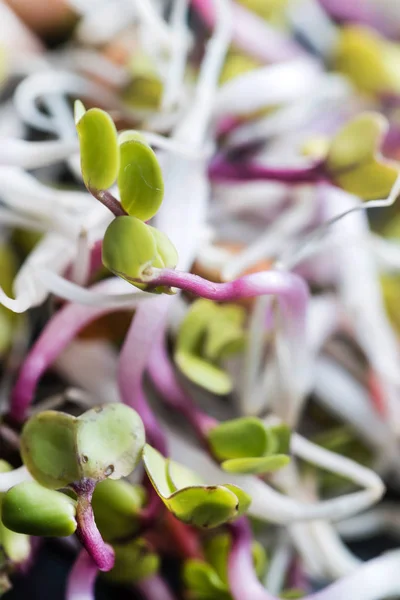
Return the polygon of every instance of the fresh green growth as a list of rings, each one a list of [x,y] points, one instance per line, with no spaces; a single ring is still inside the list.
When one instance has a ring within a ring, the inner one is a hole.
[[[145,441],[143,422],[135,411],[123,404],[113,404],[92,409],[77,418],[67,414],[54,411],[45,411],[31,418],[24,427],[21,437],[21,452],[24,463],[34,478],[43,486],[54,489],[59,489],[86,478],[98,481],[107,478],[118,479],[131,473],[139,461]]]
[[[123,96],[124,101],[130,106],[136,110],[149,111],[157,110],[161,104],[163,92],[163,84],[153,60],[147,55],[139,51],[135,51],[132,56],[128,66],[132,79],[124,91]]]
[[[2,519],[3,525],[14,532],[38,536],[55,536],[59,537],[72,535],[76,531],[77,524],[75,519],[76,507],[75,501],[63,493],[48,489],[33,481],[21,483],[15,486],[5,494],[2,504]]]
[[[86,186],[89,190],[96,191],[105,190],[112,186],[117,177],[119,166],[119,156],[117,132],[112,118],[104,111],[97,108],[93,108],[86,111],[84,106],[80,101],[76,101],[75,106],[75,122],[80,144],[81,164],[82,175]]]
[[[358,26],[349,26],[341,28],[338,38],[338,43],[334,58],[334,67],[352,80],[359,89],[370,94],[376,95],[388,93],[400,94],[400,76],[398,66],[400,59],[400,46],[384,39],[370,28]]]
[[[150,550],[147,543],[143,539],[139,538],[124,544],[114,544],[113,546],[115,553],[115,564],[112,570],[105,574],[106,578],[114,583],[127,584],[132,584],[152,576],[158,572],[160,563],[159,556]]]
[[[398,165],[383,158],[379,151],[384,136],[387,131],[388,122],[380,113],[366,112],[357,117],[345,125],[332,139],[325,162],[326,170],[333,182],[343,189],[366,200],[384,198],[388,196],[399,174]]]
[[[178,258],[175,248],[166,236],[154,228],[147,225],[136,217],[130,216],[122,216],[113,220],[107,229],[103,240],[102,257],[104,265],[112,272],[140,288],[147,287],[139,282],[146,279],[146,274],[150,272],[152,268],[175,268]]]
[[[216,394],[228,394],[232,389],[232,379],[221,366],[222,360],[242,350],[245,344],[245,335],[244,330],[245,312],[242,307],[235,305],[219,305],[209,300],[200,299],[193,302],[179,330],[177,338],[174,358],[176,363],[184,374],[193,382]]]
[[[290,429],[283,425],[267,428],[260,419],[253,417],[243,417],[225,422],[211,429],[208,434],[208,441],[215,457],[221,461],[221,465],[224,470],[231,473],[250,474],[258,474],[276,471],[287,465],[290,460],[288,455],[290,442]]]
[[[179,519],[186,523],[205,528],[216,527],[224,523],[231,521],[245,512],[250,504],[251,499],[245,492],[236,486],[230,484],[214,486],[205,486],[202,481],[195,473],[173,461],[164,458],[160,453],[150,446],[146,445],[143,454],[143,458],[146,471],[154,487],[167,508]]]
[[[193,600],[233,600],[229,590],[228,577],[228,562],[231,543],[229,535],[224,533],[213,536],[205,545],[204,552],[206,561],[194,559],[186,561],[184,566],[183,577],[185,585],[189,592],[190,596]],[[264,577],[267,569],[267,557],[261,545],[257,542],[253,542],[252,551],[254,564],[257,575],[260,579]]]
[[[157,212],[162,202],[164,192],[164,188],[162,172],[155,153],[140,134],[135,131],[126,131],[119,136],[120,166],[118,176],[118,185],[122,206],[129,215],[134,216],[144,221],[151,219]]]
[[[5,561],[10,561],[15,564],[21,563],[28,559],[31,549],[30,541],[28,536],[11,530],[3,523],[3,503],[5,494],[3,492],[0,496],[0,544]],[[0,472],[4,473],[12,470],[12,467],[5,460],[0,460]]]
[[[139,513],[146,500],[146,495],[144,489],[138,485],[132,485],[124,480],[115,480],[107,479],[98,483],[95,489],[92,500],[92,505],[96,523],[105,541],[110,542],[132,536],[138,530],[139,524]]]
[[[13,282],[18,269],[16,257],[8,243],[0,242],[0,286],[7,295],[12,296],[13,292]],[[0,304],[0,356],[2,356],[9,348],[13,338],[15,323],[22,317]]]

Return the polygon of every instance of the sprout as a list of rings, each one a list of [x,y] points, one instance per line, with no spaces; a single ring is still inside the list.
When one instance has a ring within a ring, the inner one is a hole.
[[[194,473],[175,462],[164,459],[160,453],[150,446],[146,445],[143,456],[144,464],[148,475],[154,487],[167,508],[179,519],[186,523],[205,528],[212,528],[235,519],[246,511],[251,501],[250,497],[237,486],[228,484],[217,486],[205,486],[200,478]]]
[[[72,535],[76,531],[77,523],[75,517],[76,512],[74,500],[62,493],[47,489],[34,481],[18,484],[5,494],[2,504],[2,520],[4,525],[11,530],[20,533],[38,536],[55,536],[60,537]]]
[[[115,564],[112,570],[107,573],[107,579],[113,582],[123,584],[132,584],[148,578],[156,574],[159,570],[160,560],[156,553],[151,551],[148,545],[143,539],[139,538],[125,544],[114,544],[115,554]]]
[[[245,312],[243,308],[235,305],[220,306],[208,300],[197,300],[191,306],[180,328],[177,340],[175,354],[175,361],[184,374],[194,382],[212,392],[219,394],[228,394],[232,388],[232,382],[229,376],[219,365],[222,359],[238,352],[244,347],[245,337],[243,330]]]
[[[118,177],[118,186],[123,207],[129,215],[134,216],[144,221],[151,219],[157,212],[162,202],[164,191],[162,172],[156,157],[153,151],[141,135],[133,131],[125,131],[119,138],[120,163]]]
[[[86,186],[89,190],[97,191],[106,190],[113,185],[117,177],[119,166],[119,158],[117,132],[113,121],[109,115],[104,111],[97,108],[90,109],[86,111],[82,103],[78,100],[75,105],[75,120],[80,144],[81,166],[83,178]]]
[[[284,426],[273,428],[266,428],[262,421],[254,417],[244,417],[223,423],[211,429],[208,433],[208,439],[214,455],[221,461],[221,465],[224,470],[231,473],[256,474],[277,471],[289,463],[290,457],[285,454],[289,449],[290,430]]]

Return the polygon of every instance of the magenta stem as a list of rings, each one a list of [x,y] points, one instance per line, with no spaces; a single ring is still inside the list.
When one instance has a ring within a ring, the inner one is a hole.
[[[143,379],[152,350],[154,341],[164,329],[167,313],[169,306],[169,296],[158,296],[153,299],[139,305],[132,320],[130,328],[126,337],[120,354],[118,370],[118,380],[121,396],[124,402],[136,410],[142,418],[146,431],[147,440],[158,449],[162,454],[167,455],[167,446],[165,436],[156,418],[150,408],[143,391]]]
[[[84,548],[79,554],[73,566],[68,578],[66,596],[66,600],[95,600],[94,587],[98,571],[96,564]]]
[[[99,191],[94,189],[89,189],[89,192],[99,201],[114,214],[115,217],[122,216],[127,216],[126,212],[123,208],[120,203],[109,191],[103,190]]]
[[[216,420],[210,417],[197,408],[190,396],[178,382],[174,368],[169,358],[164,337],[163,335],[155,344],[148,363],[148,371],[155,387],[166,404],[172,409],[181,413],[191,425],[202,443],[207,443],[207,434],[210,429],[218,424]]]
[[[313,183],[320,182],[326,180],[326,176],[324,172],[324,163],[320,161],[307,166],[294,168],[284,167],[275,167],[262,165],[252,162],[244,162],[234,161],[230,162],[222,156],[217,156],[212,161],[208,169],[209,177],[214,181],[242,181],[259,180],[276,181],[288,184]]]
[[[115,311],[124,309],[85,306],[74,304],[68,304],[57,312],[47,325],[25,359],[19,374],[11,396],[10,416],[13,421],[23,423],[26,419],[29,408],[32,403],[39,380],[44,373],[79,332],[92,322],[104,315]],[[102,285],[102,289],[106,286]]]
[[[148,600],[175,600],[175,598],[166,584],[162,578],[157,575],[151,577],[143,580],[138,583],[137,586],[143,596]]]
[[[78,538],[93,560],[95,564],[100,571],[108,571],[113,568],[115,559],[114,552],[111,546],[105,543],[96,525],[91,502],[96,483],[93,479],[83,479],[72,486],[78,497],[76,511],[77,528],[76,533]]]

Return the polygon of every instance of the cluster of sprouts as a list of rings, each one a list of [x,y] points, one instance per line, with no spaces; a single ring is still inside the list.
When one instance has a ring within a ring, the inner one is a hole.
[[[61,9],[40,19],[9,1],[0,3],[0,597],[33,571],[45,545],[64,548],[71,560],[64,600],[94,600],[97,579],[145,600],[269,600],[303,598],[310,600],[380,600],[400,596],[400,550],[375,552],[374,537],[385,532],[400,538],[400,362],[400,223],[396,203],[400,190],[400,7],[388,0],[64,0]],[[369,540],[368,560],[356,554],[354,542]],[[62,41],[49,43],[49,30]],[[385,498],[387,485],[395,502]]]

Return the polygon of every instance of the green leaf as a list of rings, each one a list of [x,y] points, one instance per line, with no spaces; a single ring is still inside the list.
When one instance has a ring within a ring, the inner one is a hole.
[[[77,423],[77,419],[67,414],[55,411],[46,411],[33,416],[24,426],[21,437],[21,455],[24,463],[33,477],[42,485],[48,488],[60,489],[81,478],[80,466],[77,460],[75,444]]]
[[[158,258],[161,268],[175,268],[177,264],[179,259],[177,251],[175,247],[166,235],[162,232],[154,227],[148,226],[148,228],[152,234],[154,238],[156,245]]]
[[[221,463],[221,466],[226,472],[240,474],[260,474],[277,471],[287,465],[290,461],[290,457],[286,455],[273,455],[269,456],[230,459]]]
[[[150,446],[146,445],[143,454],[143,459],[146,471],[153,486],[167,507],[176,517],[184,522],[200,527],[215,527],[236,518],[248,507],[250,500],[247,494],[235,486],[227,485],[213,486],[197,485],[199,480],[192,472],[172,461],[165,459],[160,453]]]
[[[231,600],[227,585],[221,580],[215,570],[209,565],[203,561],[195,559],[190,559],[185,562],[183,570],[183,579],[185,587],[191,591],[191,596],[197,600],[204,600],[208,599],[213,600]]]
[[[286,424],[281,424],[266,428],[270,437],[270,441],[268,449],[268,454],[290,454],[291,436],[291,430]]]
[[[137,485],[134,486],[123,480],[115,480],[107,479],[97,484],[92,499],[92,505],[96,523],[105,541],[110,541],[131,536],[138,530],[139,526],[138,514],[145,502],[145,491],[141,486]]]
[[[105,577],[112,582],[124,584],[132,584],[155,575],[159,571],[160,560],[158,555],[150,551],[149,547],[143,539],[136,539],[126,544],[113,544],[115,555],[115,563],[113,569],[105,574]]]
[[[261,581],[265,578],[268,568],[268,558],[266,553],[262,545],[257,541],[253,541],[252,546],[252,552],[253,562],[257,576]]]
[[[343,73],[353,81],[358,88],[371,94],[375,94],[400,93],[400,77],[398,67],[400,59],[400,49],[398,44],[392,43],[380,36],[370,28],[359,26],[348,26],[340,28],[338,36],[338,43],[334,57],[334,65],[336,69]]]
[[[95,408],[77,417],[55,411],[46,411],[32,417],[23,428],[21,439],[21,452],[24,463],[34,478],[45,487],[59,489],[85,478],[90,478],[98,481],[105,478],[118,479],[132,472],[140,458],[145,439],[143,424],[137,412],[124,404],[114,404]]]
[[[5,494],[2,504],[2,521],[7,528],[18,533],[40,536],[55,536],[59,537],[72,535],[76,529],[77,525],[75,518],[75,502],[65,494],[47,489],[33,481],[21,483],[13,487]]]
[[[387,119],[378,113],[368,112],[357,117],[345,125],[332,139],[326,160],[326,168],[332,179],[337,185],[349,192],[366,199],[373,199],[385,197],[389,194],[398,175],[399,170],[398,166],[384,159],[379,152],[381,143],[388,127]]]
[[[203,359],[184,351],[175,353],[175,362],[183,373],[193,382],[211,392],[218,395],[224,395],[229,394],[232,390],[232,381],[229,375],[221,368],[210,363]]]
[[[228,587],[228,561],[231,545],[231,538],[229,534],[225,533],[218,533],[207,540],[204,546],[205,557],[216,572],[221,581]]]
[[[109,188],[115,181],[117,177],[119,166],[119,154],[117,132],[113,121],[109,115],[104,111],[98,108],[92,108],[85,112],[82,103],[75,104],[75,111],[76,127],[78,134],[80,144],[81,164],[82,175],[86,186],[89,190],[104,190]]]
[[[269,433],[261,420],[255,417],[243,417],[224,422],[210,430],[208,434],[208,439],[214,455],[220,459],[232,459],[264,456],[268,449],[270,441]]]
[[[280,596],[280,598],[284,599],[285,600],[297,600],[304,597],[306,595],[304,591],[296,588],[292,588],[290,589],[284,590]]]
[[[243,328],[246,316],[246,312],[243,307],[236,305],[228,305],[226,306],[218,306],[218,314],[209,324],[206,338],[204,346],[204,354],[210,361],[217,361],[236,353],[244,349],[246,338]]]
[[[106,231],[104,236],[102,250],[102,257],[103,263],[109,270],[132,283],[135,283],[131,280],[142,280],[145,270],[152,267],[157,259],[157,248],[155,239],[151,231],[147,225],[135,217],[129,216],[122,216],[116,218],[111,222]]]
[[[118,184],[122,205],[128,214],[144,221],[151,219],[157,212],[162,202],[164,191],[162,172],[155,153],[140,134],[134,131],[126,131],[119,137],[120,165],[118,177]]]

